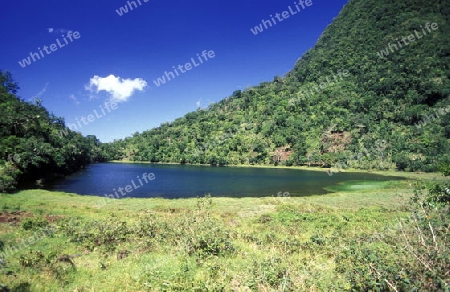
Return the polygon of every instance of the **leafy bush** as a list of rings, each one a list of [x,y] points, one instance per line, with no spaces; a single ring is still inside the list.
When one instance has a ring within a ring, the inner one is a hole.
[[[99,247],[106,252],[112,252],[116,250],[118,244],[126,241],[132,230],[127,226],[126,222],[119,221],[113,218],[113,219],[107,222],[91,220],[86,222],[78,219],[70,219],[60,223],[61,228],[66,236],[70,238],[72,242],[82,243],[85,248],[91,251],[98,247]]]
[[[186,250],[189,255],[195,255],[201,258],[205,258],[213,256],[220,256],[234,252],[235,250],[234,246],[231,240],[231,234],[220,225],[218,221],[211,217],[212,200],[209,194],[204,197],[197,199],[196,211],[191,214],[183,223],[186,224],[185,245]]]
[[[49,222],[42,218],[28,218],[23,221],[22,222],[22,227],[24,230],[28,230],[35,231],[41,230],[49,226]]]
[[[249,284],[249,287],[255,290],[266,290],[260,288],[265,287],[268,291],[272,291],[272,289],[276,289],[278,291],[289,291],[291,287],[291,283],[289,275],[289,268],[287,264],[281,258],[275,257],[271,257],[262,261],[254,261],[251,272],[252,274],[252,280]]]
[[[228,233],[217,230],[213,232],[203,232],[200,234],[190,237],[187,243],[187,250],[189,255],[195,254],[202,258],[205,258],[213,256],[220,256],[234,252],[234,247],[231,241]]]
[[[446,163],[448,164],[443,164],[439,165],[438,169],[439,169],[440,173],[441,171],[444,176],[450,176],[450,163]]]
[[[436,184],[426,185],[418,183],[415,190],[415,194],[412,200],[411,216],[405,222],[400,222],[389,232],[374,242],[366,239],[351,240],[346,248],[336,257],[337,271],[344,274],[349,282],[352,290],[365,291],[371,290],[380,291],[394,290],[399,291],[450,291],[450,275],[447,270],[450,265],[450,239],[448,235],[448,227],[450,223],[450,217],[448,184]]]
[[[413,203],[418,205],[426,210],[433,208],[440,208],[450,204],[450,184],[448,183],[443,184],[429,183],[428,184],[422,183],[416,183],[414,194],[414,196],[412,199]]]
[[[31,251],[27,254],[23,255],[20,256],[19,260],[19,264],[23,267],[27,267],[36,268],[41,262],[45,257],[43,253],[39,251]]]
[[[6,162],[6,163],[2,165],[0,160],[0,193],[5,193],[12,192],[16,190],[18,181],[18,177],[21,175],[21,171],[16,167],[9,162]]]

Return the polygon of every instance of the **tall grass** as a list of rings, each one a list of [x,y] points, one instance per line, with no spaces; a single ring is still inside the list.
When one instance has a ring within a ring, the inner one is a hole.
[[[277,200],[273,198],[205,198],[174,200],[154,199],[124,199],[99,209],[94,206],[97,198],[36,190],[22,192],[15,195],[0,195],[4,214],[11,214],[17,209],[26,211],[17,215],[21,221],[16,225],[0,223],[0,249],[5,249],[50,226],[54,233],[28,245],[0,261],[0,283],[5,291],[291,291],[409,290],[416,288],[420,290],[448,289],[448,207],[444,191],[449,185],[411,188],[410,182],[397,181],[372,184],[364,183],[340,186],[338,192],[329,195]]]

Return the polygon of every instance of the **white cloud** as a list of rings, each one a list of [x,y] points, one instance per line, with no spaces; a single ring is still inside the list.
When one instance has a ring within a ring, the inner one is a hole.
[[[35,97],[38,98],[40,98],[46,91],[49,84],[48,82],[47,82],[42,90],[37,94],[36,95]]]
[[[112,74],[104,78],[96,75],[90,79],[90,82],[89,86],[86,86],[86,90],[95,91],[98,93],[100,91],[105,91],[109,93],[114,101],[119,102],[125,102],[132,96],[135,91],[142,91],[147,86],[147,82],[141,78],[131,79],[124,79],[114,76]]]
[[[58,34],[72,32],[72,30],[63,28],[47,28],[47,31],[50,33]]]
[[[201,104],[201,99],[199,99],[196,103],[197,108],[200,108]]]
[[[80,103],[77,98],[74,94],[72,94],[68,97],[77,105],[81,104]]]

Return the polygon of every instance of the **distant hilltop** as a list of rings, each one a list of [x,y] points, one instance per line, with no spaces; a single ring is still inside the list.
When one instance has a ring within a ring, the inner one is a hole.
[[[405,3],[401,1],[381,0],[351,0],[322,34],[314,47],[301,57],[287,76],[276,76],[272,82],[265,82],[243,91],[237,90],[228,97],[204,110],[200,109],[159,127],[111,144],[115,159],[124,158],[141,161],[223,165],[258,164],[307,165],[331,168],[337,165],[365,169],[395,169],[411,171],[434,171],[439,164],[450,162],[450,148],[449,113],[444,113],[424,124],[424,118],[449,105],[445,97],[450,93],[447,87],[450,81],[442,69],[450,66],[449,51],[450,45],[449,8],[441,1]],[[297,1],[280,11],[262,17],[262,22],[250,30],[255,36],[276,25],[289,25],[289,17],[299,17],[311,9],[312,1]],[[176,71],[167,71],[153,82],[159,86],[178,76]],[[385,141],[388,146],[382,151],[376,148],[376,141]],[[355,159],[363,150],[371,154]]]

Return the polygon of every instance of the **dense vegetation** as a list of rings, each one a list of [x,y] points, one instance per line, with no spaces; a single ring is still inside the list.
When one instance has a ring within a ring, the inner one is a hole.
[[[236,91],[229,97],[205,110],[200,109],[174,121],[114,143],[110,147],[111,158],[138,161],[210,164],[214,165],[237,164],[265,164],[281,162],[288,165],[318,165],[329,167],[338,163],[357,168],[396,169],[410,171],[434,171],[438,165],[448,169],[450,146],[450,101],[448,97],[450,93],[450,0],[412,1],[372,0],[351,0],[322,35],[315,46],[302,57],[287,75],[242,91]],[[396,51],[390,51],[383,59],[377,55],[390,44],[397,44],[396,39],[409,36],[416,30],[421,33],[427,22],[437,23],[439,28]]]
[[[439,183],[418,183],[414,192],[406,181],[377,182],[343,185],[333,194],[300,198],[279,197],[234,199],[230,198],[206,198],[175,200],[153,199],[132,199],[116,200],[100,209],[95,207],[96,198],[36,190],[24,191],[15,195],[1,194],[0,219],[9,219],[10,224],[0,222],[0,291],[441,291],[448,291],[450,287],[449,223],[450,213],[450,185],[447,180]]]
[[[40,100],[36,98],[35,105],[22,100],[16,95],[19,87],[13,80],[10,72],[0,72],[0,192],[11,191],[15,190],[18,184],[38,181],[43,182],[50,179],[76,171],[94,161],[103,161],[104,157],[100,141],[94,136],[85,137],[65,127],[64,119],[55,116],[47,111],[42,105]]]

